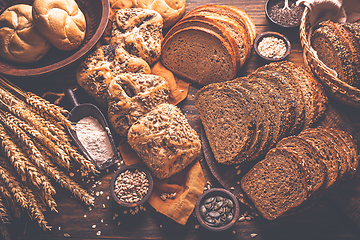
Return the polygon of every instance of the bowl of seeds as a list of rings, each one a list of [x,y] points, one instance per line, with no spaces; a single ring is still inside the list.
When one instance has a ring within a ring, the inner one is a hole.
[[[300,25],[301,19],[304,9],[304,5],[297,5],[295,0],[267,0],[265,6],[265,13],[268,20],[274,25],[278,27],[290,29],[298,29]]]
[[[198,199],[196,204],[195,209],[196,216],[200,224],[205,228],[212,231],[223,231],[230,228],[238,220],[240,210],[238,201],[234,194],[225,189],[221,188],[214,188],[205,191]]]
[[[110,191],[113,198],[118,204],[124,207],[135,207],[141,205],[147,201],[151,194],[153,187],[153,179],[149,171],[145,168],[141,166],[135,165],[125,165],[127,166],[120,167],[114,174],[111,180],[110,187]]]
[[[275,32],[263,32],[256,37],[254,41],[254,49],[258,56],[262,58],[263,60],[268,61],[281,61],[283,60],[290,54],[291,50],[291,44],[287,37],[279,33]]]

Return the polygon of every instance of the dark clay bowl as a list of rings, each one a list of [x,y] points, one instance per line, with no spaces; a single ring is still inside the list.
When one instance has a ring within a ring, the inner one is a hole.
[[[264,32],[256,36],[254,43],[254,49],[258,56],[262,58],[264,60],[269,62],[276,61],[281,61],[283,60],[290,54],[291,50],[291,44],[287,37],[279,33],[275,32]],[[272,37],[272,36],[283,40],[286,46],[286,51],[284,55],[282,57],[278,58],[270,58],[262,55],[259,51],[258,46],[262,39],[266,37]]]
[[[290,25],[282,24],[271,17],[270,10],[272,7],[281,2],[283,7],[284,5],[284,0],[267,0],[265,6],[265,13],[268,20],[272,25],[282,28],[285,28],[289,30],[292,29],[298,29],[300,25],[300,22],[302,14],[299,14],[298,23],[299,24],[294,25]],[[296,0],[289,0],[289,7],[292,3],[296,3]],[[302,9],[301,13],[302,13],[304,9],[304,5],[301,5],[301,9]]]
[[[144,167],[137,165],[127,165],[119,168],[114,174],[111,180],[110,185],[110,192],[114,200],[121,206],[126,207],[130,207],[128,208],[139,206],[146,202],[149,198],[152,192],[153,188],[153,179],[151,173]],[[145,172],[146,176],[146,177],[149,181],[149,188],[147,193],[140,201],[133,203],[128,203],[120,200],[117,196],[115,192],[115,181],[119,174],[127,170],[133,170],[133,171],[137,169],[140,171]]]
[[[15,76],[35,76],[47,74],[64,68],[75,63],[92,49],[101,37],[105,29],[108,22],[110,7],[109,0],[75,0],[85,17],[86,21],[86,31],[84,39],[81,45],[77,49],[70,51],[61,51],[52,46],[46,55],[36,62],[27,64],[12,62],[0,57],[0,73]],[[0,14],[9,7],[20,3],[32,5],[35,0],[4,0],[0,2]]]
[[[234,225],[237,220],[239,216],[240,210],[238,201],[234,194],[233,194],[227,190],[222,188],[212,188],[212,189],[205,191],[198,199],[196,204],[195,209],[196,216],[200,224],[205,228],[212,231],[223,231],[228,229]],[[212,226],[206,223],[206,221],[204,220],[200,211],[200,206],[203,205],[204,201],[210,197],[214,197],[215,196],[219,196],[224,197],[230,199],[234,203],[233,212],[233,216],[232,220],[225,225],[221,226]]]

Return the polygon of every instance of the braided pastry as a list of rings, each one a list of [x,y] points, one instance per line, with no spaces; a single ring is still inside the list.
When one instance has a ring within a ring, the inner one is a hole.
[[[148,74],[132,73],[124,73],[116,76],[110,83],[108,88],[109,96],[108,115],[109,121],[117,133],[125,137],[129,128],[141,117],[159,104],[168,102],[168,98],[169,86],[167,81],[162,77]]]
[[[93,52],[81,63],[77,70],[77,80],[80,86],[90,95],[102,106],[107,106],[108,92],[108,86],[113,77],[121,73],[128,72],[134,72],[150,74],[151,72],[149,65],[142,59],[130,54],[120,46],[116,45],[104,45]]]
[[[117,44],[123,47],[130,53],[143,59],[150,65],[159,59],[161,52],[161,44],[162,34],[163,20],[160,14],[153,10],[134,8],[122,9],[117,11],[114,19],[112,32],[110,40],[110,44]]]

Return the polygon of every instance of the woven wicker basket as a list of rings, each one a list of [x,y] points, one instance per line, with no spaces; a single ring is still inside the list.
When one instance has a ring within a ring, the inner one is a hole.
[[[360,108],[360,89],[357,88],[350,85],[338,78],[333,76],[326,68],[324,64],[315,57],[313,53],[310,49],[310,45],[308,41],[308,35],[310,27],[309,16],[309,8],[305,7],[302,17],[299,32],[300,30],[300,37],[301,43],[303,50],[304,61],[306,65],[310,68],[313,73],[323,84],[330,97],[332,97],[338,101],[351,106],[355,107]]]

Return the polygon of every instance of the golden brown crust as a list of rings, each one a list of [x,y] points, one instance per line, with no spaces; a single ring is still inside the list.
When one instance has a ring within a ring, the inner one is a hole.
[[[34,21],[38,29],[52,44],[52,45],[61,50],[67,51],[75,49],[80,46],[85,37],[86,25],[85,17],[74,0],[35,0],[33,4],[33,15]]]
[[[131,72],[150,74],[151,72],[149,65],[143,60],[126,52],[122,47],[115,45],[104,45],[90,54],[79,66],[77,70],[77,80],[80,86],[90,95],[102,106],[107,106],[108,92],[107,88],[113,78],[120,73]]]
[[[182,113],[180,109],[173,105],[169,104],[161,104],[138,120],[130,129],[128,135],[128,141],[130,145],[142,159],[154,176],[160,179],[168,178],[181,171],[196,159],[200,155],[201,143],[199,138],[195,130],[191,128],[186,118]]]
[[[126,136],[129,129],[138,119],[160,104],[168,102],[168,98],[169,87],[168,83],[164,78],[155,75],[135,73],[123,73],[115,77],[110,83],[108,89],[109,94],[108,105],[108,115],[109,121],[115,130],[119,135]]]
[[[11,61],[25,63],[29,63],[37,61],[47,53],[51,46],[49,42],[40,34],[34,24],[32,16],[32,8],[30,5],[22,4],[17,4],[6,9],[0,16],[0,55],[5,58]]]
[[[157,11],[138,8],[131,8],[129,9],[122,9],[117,11],[113,22],[112,33],[110,39],[110,44],[116,44],[121,46],[130,53],[143,59],[150,65],[159,59],[161,52],[161,45],[163,21],[161,16]]]

